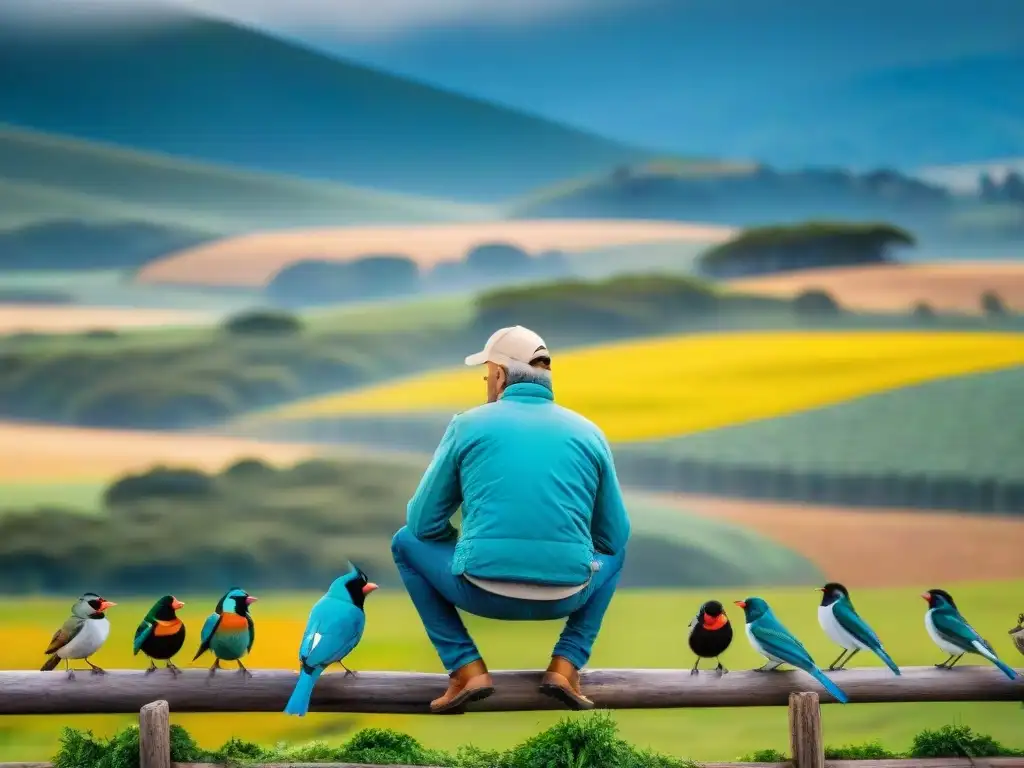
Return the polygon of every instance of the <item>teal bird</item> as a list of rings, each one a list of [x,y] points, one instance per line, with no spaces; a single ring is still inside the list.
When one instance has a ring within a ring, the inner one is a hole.
[[[307,713],[314,686],[325,669],[333,663],[340,663],[347,675],[356,674],[344,666],[343,660],[359,643],[365,627],[364,601],[367,595],[378,588],[360,569],[350,564],[350,570],[333,582],[325,595],[318,600],[311,610],[299,651],[300,671],[294,690],[283,712],[303,717]]]
[[[1017,677],[1016,672],[997,657],[993,648],[978,632],[971,627],[960,613],[949,593],[941,589],[930,589],[920,596],[928,602],[929,607],[925,615],[925,624],[928,634],[939,649],[948,654],[949,658],[935,666],[942,669],[950,669],[967,653],[971,653],[981,655],[997,667],[1011,680]]]
[[[847,588],[839,583],[831,582],[818,589],[823,593],[818,612],[819,623],[828,637],[843,649],[842,653],[829,667],[830,671],[842,670],[853,657],[862,650],[869,650],[876,654],[898,677],[901,673],[900,669],[883,648],[880,640],[873,630],[857,613],[850,598]]]
[[[240,674],[248,677],[252,676],[242,663],[241,658],[251,651],[255,637],[254,621],[249,613],[249,606],[258,599],[239,588],[231,588],[218,602],[213,613],[206,620],[201,631],[201,643],[194,657],[193,662],[209,649],[216,657],[210,669],[210,677],[219,669],[219,661],[237,661]]]
[[[776,670],[782,663],[787,663],[812,676],[840,703],[847,703],[849,697],[819,669],[806,649],[781,623],[774,615],[766,601],[758,597],[750,597],[734,603],[744,610],[746,621],[746,633],[751,646],[769,662],[755,671],[767,672]]]

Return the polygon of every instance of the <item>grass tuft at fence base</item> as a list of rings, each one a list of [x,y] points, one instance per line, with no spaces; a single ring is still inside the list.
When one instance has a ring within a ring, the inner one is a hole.
[[[185,729],[177,725],[170,725],[171,763],[237,765],[279,763],[337,763],[401,766],[438,766],[446,768],[633,768],[696,768],[696,763],[639,749],[620,738],[615,722],[607,712],[580,718],[564,720],[508,751],[491,751],[465,745],[453,752],[426,748],[411,736],[389,729],[372,728],[360,730],[340,747],[319,743],[291,747],[284,745],[270,748],[233,738],[216,750],[205,750],[199,747]],[[91,733],[65,728],[59,751],[52,761],[53,768],[140,768],[140,730],[134,725],[106,739],[94,737]]]
[[[200,763],[239,766],[248,764],[317,763],[418,766],[442,766],[446,768],[697,768],[698,763],[639,749],[621,739],[611,715],[605,712],[564,720],[510,750],[499,752],[464,746],[453,752],[429,749],[410,736],[388,729],[372,728],[359,731],[340,747],[315,742],[302,746],[268,748],[233,737],[217,750],[201,749],[183,727],[172,724],[169,730],[172,763]],[[967,726],[948,726],[920,732],[907,752],[893,752],[876,743],[825,748],[826,760],[871,760],[958,757],[1024,757],[1024,751],[1006,747],[987,735],[975,733]],[[104,740],[89,733],[66,728],[52,768],[140,768],[140,731],[133,725]],[[762,750],[742,758],[742,762],[765,763],[788,762],[790,757],[776,750]]]

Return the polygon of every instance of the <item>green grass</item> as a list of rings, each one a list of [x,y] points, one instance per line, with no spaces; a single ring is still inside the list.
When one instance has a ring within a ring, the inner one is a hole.
[[[850,474],[926,473],[937,476],[955,474],[1017,481],[1024,479],[1024,433],[1016,416],[1020,411],[1020,398],[1024,388],[1024,367],[987,373],[954,377],[856,399],[842,404],[647,444],[635,450],[701,461]]]
[[[448,220],[488,218],[489,209],[424,198],[383,193],[340,185],[194,162],[0,125],[0,166],[5,169],[0,188],[0,226],[8,227],[57,218],[78,218],[97,221],[137,220],[182,226],[222,234],[281,227]]]
[[[48,506],[87,512],[98,512],[102,507],[102,496],[107,484],[100,482],[58,482],[36,483],[7,482],[0,484],[0,514],[9,510]]]
[[[384,765],[428,765],[458,768],[662,768],[698,768],[695,762],[638,749],[621,738],[613,718],[606,712],[595,712],[578,719],[565,719],[506,751],[482,750],[474,745],[462,744],[445,750],[427,749],[412,737],[391,729],[368,728],[360,731],[342,745],[334,746],[316,742],[297,746],[279,745],[270,748],[242,739],[231,739],[215,750],[203,750],[183,727],[171,724],[170,749],[172,762],[225,764],[276,763],[317,763],[336,762]],[[825,759],[888,759],[911,758],[1024,756],[1024,752],[1004,745],[986,734],[977,733],[967,726],[946,726],[917,733],[909,750],[894,752],[874,743],[825,748]],[[54,760],[54,768],[138,768],[140,751],[139,728],[131,725],[107,740],[71,729],[66,730]],[[777,750],[759,750],[747,757],[749,762],[785,762],[790,758]]]
[[[715,597],[728,605],[753,593],[767,598],[783,622],[799,636],[819,663],[828,664],[838,653],[816,624],[817,593],[805,586],[780,589],[622,590],[613,601],[591,660],[592,667],[689,668],[693,661],[685,642],[687,624],[702,601]],[[280,714],[177,715],[172,718],[195,735],[203,747],[213,749],[233,735],[271,745],[282,740],[297,744],[319,739],[336,745],[362,727],[388,727],[410,734],[429,748],[446,749],[468,742],[487,749],[507,749],[561,720],[561,712],[475,714],[452,718],[314,713],[300,720]],[[735,760],[758,749],[788,750],[787,712],[783,706],[758,708],[633,711],[614,712],[622,737],[635,746],[698,760]],[[823,708],[825,742],[832,745],[877,742],[889,750],[903,750],[921,730],[948,724],[964,724],[1017,749],[1024,747],[1020,703],[829,704]],[[381,590],[368,601],[366,635],[350,658],[352,669],[443,671],[404,592]],[[849,583],[858,611],[873,625],[898,663],[904,666],[935,664],[943,655],[929,642],[923,624],[924,603],[917,594],[930,583],[895,589],[859,590]],[[254,612],[258,635],[250,665],[258,676],[260,668],[296,667],[295,654],[309,608],[319,594],[262,594]],[[543,668],[562,623],[501,623],[468,617],[467,624],[491,669]],[[1010,664],[1022,665],[1007,635],[1021,609],[1024,581],[1004,583],[945,584],[972,623]],[[133,716],[13,717],[0,718],[0,760],[42,760],[53,755],[62,726],[91,729],[106,736],[133,721]],[[15,615],[0,622],[0,647],[5,648],[4,667],[38,669],[42,648],[65,617],[74,595],[59,599],[23,599]],[[94,660],[107,668],[141,668],[145,664],[130,655],[131,635],[151,601],[120,600],[111,613],[112,637]],[[193,633],[198,629],[217,596],[177,595],[187,604],[181,615]],[[722,660],[732,670],[748,669],[761,663],[741,634]],[[880,661],[860,654],[856,666],[880,667]],[[195,644],[190,640],[180,661],[185,666]]]

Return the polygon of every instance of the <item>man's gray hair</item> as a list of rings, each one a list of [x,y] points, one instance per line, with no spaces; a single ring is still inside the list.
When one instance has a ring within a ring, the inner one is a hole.
[[[507,379],[506,386],[509,386],[520,383],[530,383],[542,385],[549,389],[553,389],[552,378],[552,374],[550,370],[537,366],[532,366],[519,362],[511,362],[505,366],[507,373]]]

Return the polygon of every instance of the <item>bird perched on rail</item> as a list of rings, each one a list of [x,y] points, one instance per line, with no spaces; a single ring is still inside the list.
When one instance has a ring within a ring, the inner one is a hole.
[[[759,597],[749,597],[734,604],[744,609],[746,624],[746,633],[751,646],[769,661],[763,667],[754,670],[760,672],[776,671],[781,664],[786,663],[812,676],[840,703],[847,703],[848,696],[821,671],[803,645],[775,616],[766,601]]]
[[[350,569],[332,583],[326,594],[318,600],[311,610],[298,654],[301,666],[295,687],[283,711],[288,714],[303,716],[307,713],[314,686],[325,669],[333,663],[339,663],[345,670],[346,676],[355,674],[344,665],[343,660],[357,645],[361,639],[365,625],[364,603],[367,595],[378,588],[359,568],[350,564]]]
[[[688,642],[690,649],[698,657],[691,671],[693,675],[698,674],[698,668],[701,658],[714,659],[718,662],[716,670],[721,675],[728,672],[718,657],[728,649],[733,638],[733,630],[721,603],[713,599],[701,605],[694,619],[690,622]]]
[[[104,670],[92,663],[89,658],[101,648],[109,636],[110,624],[104,612],[117,604],[91,592],[87,592],[81,596],[71,609],[71,615],[53,635],[44,653],[52,654],[42,666],[40,671],[50,671],[56,668],[61,660],[64,660],[68,679],[75,679],[75,673],[69,664],[72,659],[82,659],[90,666],[92,674],[105,674]]]
[[[900,669],[884,649],[880,640],[873,630],[856,612],[846,587],[840,583],[831,582],[817,589],[822,592],[822,598],[818,610],[818,621],[827,636],[844,650],[839,657],[828,666],[829,671],[840,671],[860,650],[870,650],[882,660],[896,676],[901,674]]]
[[[133,654],[137,656],[140,650],[150,659],[150,666],[146,671],[147,675],[157,671],[156,660],[164,661],[167,669],[175,678],[181,671],[170,661],[184,646],[186,631],[184,623],[177,617],[176,612],[185,605],[170,594],[160,598],[152,607],[136,629],[133,646]]]
[[[238,672],[245,677],[252,677],[251,673],[246,669],[241,660],[253,647],[255,636],[254,622],[249,612],[250,605],[258,599],[239,588],[231,588],[217,603],[214,612],[206,620],[201,631],[201,643],[192,661],[208,650],[212,652],[215,658],[209,672],[211,678],[219,668],[220,661],[235,661],[238,665]]]
[[[1017,677],[1016,672],[998,658],[992,646],[973,629],[959,611],[951,595],[943,589],[930,589],[921,595],[928,603],[929,607],[925,615],[925,625],[928,633],[934,643],[945,653],[949,654],[949,658],[935,666],[941,669],[951,669],[967,652],[980,655],[992,663],[1011,680]]]
[[[1009,631],[1010,634],[1015,646],[1021,654],[1024,654],[1024,613],[1021,613],[1018,618],[1018,622],[1017,626]]]

